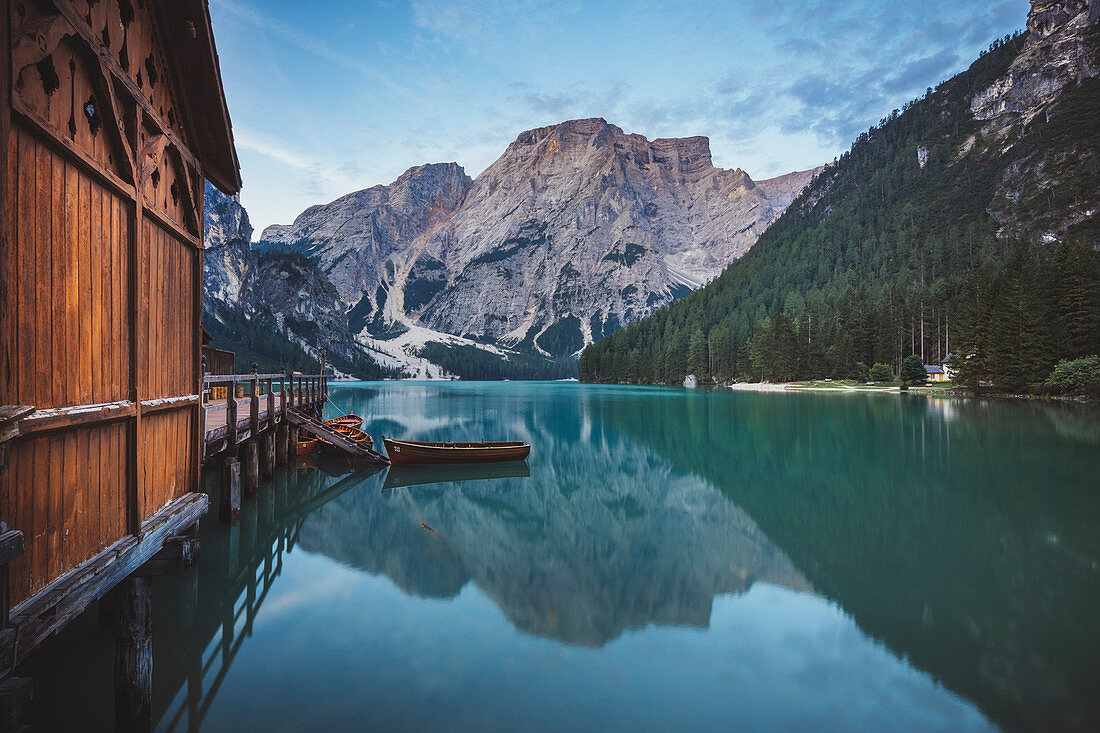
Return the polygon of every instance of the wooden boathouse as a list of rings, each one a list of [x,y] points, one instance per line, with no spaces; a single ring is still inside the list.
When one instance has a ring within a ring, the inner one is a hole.
[[[160,552],[168,538],[184,535],[207,510],[207,496],[199,492],[200,459],[203,447],[200,361],[204,178],[231,195],[241,183],[206,0],[2,0],[0,65],[0,465],[0,680],[42,641]]]

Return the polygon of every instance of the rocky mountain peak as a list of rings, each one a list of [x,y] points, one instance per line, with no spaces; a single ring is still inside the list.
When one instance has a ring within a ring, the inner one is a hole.
[[[1031,0],[1031,9],[1028,14],[1027,24],[1028,31],[1037,39],[1047,37],[1067,23],[1083,13],[1088,13],[1090,20],[1095,20],[1100,11],[1100,0]]]
[[[1100,14],[1100,0],[1063,0],[1056,2],[1033,0],[1027,23],[1029,31],[1026,43],[1005,74],[985,90],[975,95],[971,102],[971,109],[977,119],[991,121],[984,132],[1006,133],[1016,124],[1016,114],[1026,125],[1059,99],[1066,89],[1100,73],[1100,60],[1095,52],[1095,24]]]
[[[601,117],[571,120],[521,132],[498,159],[472,181],[455,162],[411,167],[390,185],[373,187],[306,210],[292,224],[267,227],[262,239],[291,247],[315,260],[347,304],[350,330],[376,350],[415,327],[553,356],[574,355],[584,345],[660,307],[709,279],[747,250],[817,171],[808,171],[758,183],[742,170],[715,168],[707,136],[657,139],[629,133]]]

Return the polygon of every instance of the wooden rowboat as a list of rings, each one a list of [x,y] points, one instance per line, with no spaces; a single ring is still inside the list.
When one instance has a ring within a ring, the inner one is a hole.
[[[362,427],[363,418],[353,414],[349,414],[339,417],[330,419],[325,421],[325,425],[332,427],[336,426],[347,427],[358,429]]]
[[[370,435],[362,431],[357,428],[339,425],[330,426],[332,431],[348,440],[361,446],[367,449],[373,449],[373,440]],[[330,450],[331,454],[338,457],[357,457],[350,454],[341,448],[325,441]]]
[[[319,442],[316,438],[306,440],[297,442],[296,451],[297,455],[302,456],[311,455]]]
[[[471,463],[526,460],[530,451],[530,445],[520,441],[474,442],[432,442],[393,440],[383,437],[383,441],[391,463],[397,465],[407,464],[448,463]]]

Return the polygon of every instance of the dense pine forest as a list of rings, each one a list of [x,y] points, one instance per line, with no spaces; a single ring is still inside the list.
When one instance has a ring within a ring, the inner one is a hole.
[[[1062,213],[1093,197],[1100,186],[1100,133],[1095,119],[1100,106],[1100,79],[1090,79],[1067,91],[1051,112],[1024,129],[1012,128],[1010,142],[982,133],[983,124],[970,114],[970,99],[1004,73],[1026,41],[1026,33],[999,40],[967,70],[890,115],[858,138],[850,150],[826,168],[747,253],[704,288],[589,347],[581,355],[579,373],[585,382],[677,383],[692,372],[704,380],[762,379],[772,381],[818,378],[865,378],[868,364],[886,363],[897,373],[905,357],[916,354],[926,363],[939,363],[954,353],[960,382],[1016,389],[1044,381],[1058,361],[1100,353],[1100,235],[1095,213],[1054,238],[1047,234]],[[1013,173],[1031,168],[1046,177],[1009,196],[1003,182]],[[1098,32],[1094,29],[1090,46],[1096,57]]]
[[[548,359],[539,355],[513,352],[505,358],[474,346],[449,346],[436,342],[429,342],[419,351],[421,356],[442,367],[445,372],[465,380],[549,380],[570,378],[576,375],[576,361],[567,357],[556,359]]]

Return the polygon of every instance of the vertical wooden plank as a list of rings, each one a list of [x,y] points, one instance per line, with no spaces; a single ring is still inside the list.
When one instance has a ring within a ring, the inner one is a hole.
[[[90,317],[92,321],[92,369],[89,375],[93,385],[93,402],[105,402],[105,391],[103,387],[103,376],[104,372],[103,355],[104,340],[103,329],[102,289],[104,264],[102,254],[102,189],[98,184],[92,183],[89,190],[90,243],[92,262],[90,273],[92,289]]]
[[[50,154],[51,191],[50,212],[51,219],[49,244],[50,258],[53,264],[53,281],[51,289],[50,312],[53,328],[51,350],[55,360],[64,358],[68,351],[66,340],[67,315],[65,310],[69,279],[72,273],[68,270],[64,238],[64,163],[62,157]],[[59,370],[54,368],[54,405],[72,405],[69,387],[70,377],[67,370]]]
[[[15,217],[14,200],[13,151],[15,147],[11,129],[10,53],[5,50],[10,49],[11,13],[10,2],[3,0],[0,4],[0,11],[3,15],[0,21],[0,404],[18,404],[13,393],[17,383],[16,364],[19,357],[16,322],[16,283],[19,278],[17,252],[12,236]],[[5,495],[11,485],[10,480],[0,485],[0,507],[4,507]]]
[[[53,280],[50,235],[52,192],[51,168],[48,149],[40,143],[36,143],[35,169],[36,201],[35,205],[36,299],[36,312],[37,324],[35,333],[36,351],[35,404],[41,408],[55,405],[52,390],[53,378],[52,329],[51,317],[52,285]]]
[[[78,173],[77,215],[78,219],[76,237],[74,243],[79,251],[81,273],[79,310],[80,314],[81,334],[80,338],[81,348],[78,360],[81,370],[82,377],[79,381],[80,389],[79,404],[87,404],[93,402],[93,333],[92,320],[88,315],[93,304],[92,293],[92,273],[95,267],[91,254],[90,213],[90,181],[82,174]]]
[[[112,255],[113,267],[115,275],[113,285],[115,296],[113,303],[113,313],[114,331],[119,341],[119,347],[116,352],[118,356],[115,384],[117,399],[126,399],[128,390],[129,335],[123,317],[128,282],[125,257],[123,255],[126,220],[126,212],[123,202],[116,196],[112,198],[114,207],[112,240],[113,244]]]
[[[117,341],[111,319],[113,295],[111,285],[112,280],[111,237],[112,226],[111,215],[111,201],[114,195],[105,188],[100,187],[100,197],[101,227],[98,233],[102,245],[101,268],[103,301],[101,307],[101,317],[103,340],[103,379],[104,403],[116,399],[113,376],[117,360],[115,349]]]
[[[139,530],[143,508],[140,493],[144,475],[143,455],[144,441],[141,401],[144,392],[145,366],[146,355],[148,351],[143,318],[148,306],[142,279],[148,258],[143,256],[143,238],[142,191],[145,179],[139,175],[135,182],[135,194],[128,236],[127,260],[129,264],[129,312],[128,317],[131,361],[131,396],[135,403],[135,415],[131,423],[128,439],[126,509],[126,520],[127,532],[136,534]],[[131,118],[131,148],[135,153],[141,149],[141,115],[138,105],[134,105]]]
[[[72,404],[82,404],[82,383],[87,381],[80,368],[83,357],[81,350],[81,323],[83,319],[80,309],[80,289],[82,280],[81,265],[79,235],[79,208],[78,201],[80,192],[79,171],[72,164],[65,164],[64,232],[62,237],[64,244],[69,276],[64,296],[66,317],[65,326],[67,350],[66,357],[73,367],[70,371],[68,390]]]
[[[33,470],[27,483],[30,488],[30,497],[33,502],[33,540],[27,548],[27,553],[34,563],[31,572],[31,588],[37,587],[48,572],[46,565],[48,557],[48,507],[49,499],[47,450],[44,444],[46,438],[40,437],[31,441],[33,448]]]

